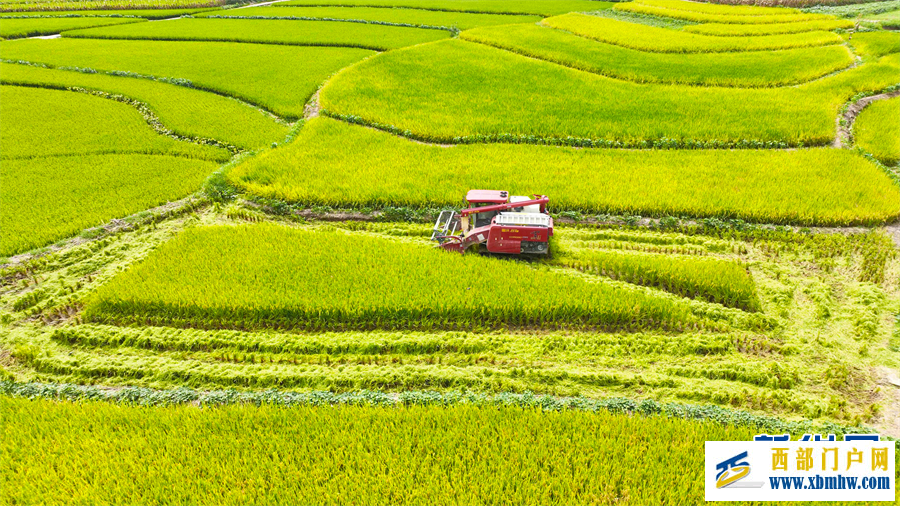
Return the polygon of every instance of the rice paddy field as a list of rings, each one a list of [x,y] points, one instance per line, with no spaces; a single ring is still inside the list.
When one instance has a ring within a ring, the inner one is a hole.
[[[62,18],[3,18],[0,28],[0,39],[13,39],[56,34],[63,30],[67,30],[132,23],[139,21],[140,19],[100,17],[66,17]]]
[[[0,504],[433,504],[454,503],[692,505],[704,502],[703,442],[746,441],[756,434],[873,432],[900,439],[900,35],[887,29],[898,2],[691,2],[680,0],[283,0],[263,5],[217,0],[0,0],[0,61],[0,486]],[[440,211],[463,209],[470,189],[503,190],[512,195],[547,195],[554,228],[547,255],[525,257],[440,250],[429,238]]]
[[[898,130],[900,123],[896,119],[900,113],[900,99],[895,98],[877,102],[866,108],[860,116],[860,120],[855,126],[855,134],[858,142],[862,149],[872,154],[884,163],[896,165],[900,159],[900,134]]]

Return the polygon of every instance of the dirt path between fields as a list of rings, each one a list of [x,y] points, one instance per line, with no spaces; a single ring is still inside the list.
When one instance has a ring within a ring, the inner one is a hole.
[[[853,146],[852,131],[853,125],[857,117],[867,105],[875,101],[883,100],[900,96],[900,89],[892,92],[875,95],[863,98],[855,102],[848,107],[841,116],[836,119],[837,132],[832,146],[835,148],[848,148]]]
[[[312,96],[307,103],[304,108],[303,119],[307,120],[311,119],[320,115],[321,110],[319,104],[319,97],[321,86]]]

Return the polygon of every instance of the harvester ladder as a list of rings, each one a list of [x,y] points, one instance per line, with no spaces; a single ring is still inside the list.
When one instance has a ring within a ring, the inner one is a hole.
[[[452,210],[443,210],[437,219],[431,235],[431,240],[436,240],[441,243],[440,238],[455,234],[456,233],[459,222],[454,220],[456,212]]]

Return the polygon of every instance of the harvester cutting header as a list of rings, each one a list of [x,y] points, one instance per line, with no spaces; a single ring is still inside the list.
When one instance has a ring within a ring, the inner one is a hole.
[[[506,254],[546,255],[549,251],[549,241],[553,233],[553,221],[546,209],[550,197],[535,194],[532,198],[521,196],[511,196],[505,191],[481,190],[470,190],[465,197],[469,207],[460,211],[442,210],[435,224],[431,238],[443,249],[463,253],[472,246],[483,245],[488,252]]]

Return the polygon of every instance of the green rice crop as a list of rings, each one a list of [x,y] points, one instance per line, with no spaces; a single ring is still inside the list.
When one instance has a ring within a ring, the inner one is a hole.
[[[3,119],[0,135],[0,155],[4,160],[65,155],[115,154],[149,154],[174,155],[207,160],[226,161],[230,156],[226,150],[180,141],[154,132],[147,124],[138,111],[122,103],[81,93],[15,86],[0,86],[0,109]]]
[[[675,301],[507,261],[473,255],[451,255],[432,247],[339,232],[315,232],[270,225],[204,227],[187,230],[152,253],[147,259],[106,284],[87,300],[83,316],[86,321],[127,323],[134,322],[203,327],[314,329],[436,329],[522,327],[594,327],[623,329],[660,328],[675,329],[698,323],[687,307]],[[462,276],[434,273],[467,273]],[[227,264],[215,260],[227,257]]]
[[[178,141],[156,133],[145,123],[139,112],[125,104],[80,93],[2,85],[0,89],[0,110],[3,120],[0,130],[0,150],[3,156],[0,184],[4,190],[0,199],[0,227],[4,232],[0,241],[0,255],[9,255],[25,251],[74,234],[85,228],[182,197],[196,190],[218,163],[230,156],[225,150]]]
[[[41,0],[26,0],[24,1],[6,1],[0,2],[0,12],[44,11],[49,12],[53,11],[112,10],[178,9],[221,6],[230,3],[235,3],[231,0],[73,0],[51,0],[47,1]]]
[[[833,20],[824,20],[770,24],[735,24],[713,23],[685,26],[684,31],[698,34],[720,36],[752,36],[797,33],[815,31],[828,31],[845,28],[850,28],[854,26],[853,21],[838,19]]]
[[[802,13],[798,9],[779,7],[766,7],[754,5],[721,5],[713,3],[676,0],[636,0],[632,3],[689,12],[719,15],[756,16],[796,15]]]
[[[858,116],[853,127],[854,138],[857,145],[886,164],[897,164],[900,160],[900,98],[893,98],[885,100],[871,102]]]
[[[835,134],[835,118],[846,100],[862,91],[877,91],[897,83],[900,72],[900,58],[893,55],[798,87],[768,90],[715,88],[655,84],[645,85],[619,81],[460,40],[447,40],[379,55],[343,71],[326,83],[320,94],[320,104],[327,113],[363,123],[376,124],[425,141],[452,142],[504,141],[509,142],[546,142],[584,146],[693,147],[822,145],[831,142]]]
[[[75,30],[66,33],[66,37],[92,38],[243,42],[292,45],[350,47],[377,50],[387,50],[419,44],[449,37],[450,33],[443,30],[426,29],[331,21],[264,20],[224,19],[180,19],[164,23],[139,23],[134,30],[110,28]]]
[[[900,53],[900,33],[895,33],[887,31],[876,31],[872,32],[864,32],[854,33],[848,41],[858,54],[865,56],[879,57],[889,54]]]
[[[5,189],[0,194],[0,255],[8,256],[43,246],[77,234],[86,228],[100,225],[116,218],[121,218],[186,196],[198,190],[205,179],[218,165],[214,162],[171,156],[131,154],[97,155],[84,154],[71,156],[59,156],[11,160],[4,158],[0,172],[0,185]]]
[[[527,504],[614,502],[625,504],[699,503],[703,501],[703,445],[706,440],[751,440],[753,429],[665,417],[647,417],[622,413],[569,411],[553,412],[531,408],[462,406],[356,407],[286,407],[242,405],[205,409],[188,406],[150,408],[91,402],[62,402],[1,397],[0,410],[6,417],[0,452],[8,458],[0,480],[19,485],[0,489],[0,501],[7,503],[98,503],[433,504],[477,504],[505,502]]]
[[[639,82],[747,87],[770,87],[809,81],[848,66],[853,62],[851,54],[844,46],[830,46],[777,51],[671,55],[639,51],[594,41],[532,24],[523,24],[472,29],[459,34],[462,39],[481,43],[574,68],[615,78]]]
[[[66,30],[136,23],[143,20],[138,19],[99,17],[83,18],[61,18],[57,19],[41,18],[36,19],[14,18],[0,18],[0,38],[11,39],[56,34]]]
[[[632,23],[596,16],[573,13],[546,19],[542,22],[548,26],[566,31],[598,41],[644,51],[671,53],[696,53],[750,51],[781,49],[839,44],[843,41],[839,34],[823,31],[816,31],[790,34],[747,37],[723,37],[703,35]]]
[[[588,249],[577,249],[573,251],[566,250],[562,258],[554,258],[554,262],[591,273],[641,285],[656,287],[682,296],[700,299],[746,310],[760,311],[760,304],[753,279],[745,267],[735,262],[718,259],[654,254],[640,254]]]
[[[339,6],[397,8],[406,8],[441,11],[456,12],[513,14],[551,16],[576,11],[590,11],[611,8],[615,2],[592,0],[291,0],[274,4],[278,7],[301,6]]]
[[[0,84],[19,84],[64,89],[70,87],[77,87],[121,95],[142,102],[157,116],[162,124],[177,135],[203,139],[213,139],[221,143],[247,149],[257,148],[281,141],[288,133],[288,126],[277,122],[265,113],[229,98],[181,86],[141,79],[47,69],[26,65],[0,63]]]
[[[49,44],[44,41],[19,41],[0,45],[0,53],[4,59],[37,62],[50,65],[89,68],[106,71],[128,71],[140,74],[186,81],[193,87],[232,96],[262,107],[288,119],[295,119],[302,116],[304,107],[309,98],[329,75],[373,53],[366,50],[350,48],[304,47],[208,42],[125,41],[62,38]]]
[[[526,23],[539,21],[542,17],[533,15],[481,14],[458,12],[440,12],[427,10],[356,7],[256,7],[214,11],[203,14],[197,17],[246,17],[338,20],[343,19],[418,26],[445,27],[463,30],[480,26],[502,25],[516,23]]]
[[[119,9],[113,10],[84,10],[62,11],[49,11],[5,12],[0,9],[0,19],[4,20],[12,18],[54,18],[77,17],[131,17],[156,20],[176,17],[209,11],[213,9],[205,8],[199,8],[197,9],[150,9],[128,10]]]
[[[674,9],[634,2],[624,2],[615,5],[612,9],[646,15],[672,18],[704,23],[725,23],[748,24],[779,23],[788,23],[826,19],[823,15],[803,13],[793,14],[755,15],[740,15],[716,14],[678,9]]]
[[[254,194],[291,201],[339,207],[393,206],[454,207],[469,188],[500,188],[520,195],[535,192],[550,195],[552,209],[629,214],[737,217],[753,221],[819,224],[876,223],[895,218],[900,208],[900,194],[887,175],[866,159],[847,151],[824,149],[789,151],[745,150],[731,151],[709,150],[624,150],[578,149],[500,144],[461,145],[448,148],[419,144],[396,136],[319,117],[308,122],[293,143],[244,163],[229,171],[228,180]],[[847,178],[852,177],[853,187],[846,185]]]

